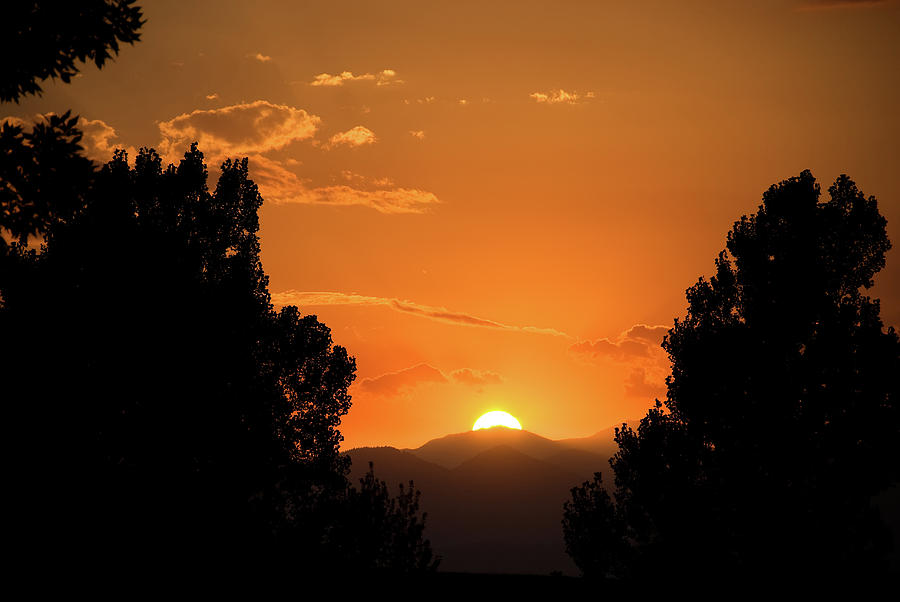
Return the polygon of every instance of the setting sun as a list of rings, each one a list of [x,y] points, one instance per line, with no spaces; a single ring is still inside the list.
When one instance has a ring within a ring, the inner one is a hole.
[[[472,431],[499,426],[515,429],[522,430],[521,425],[517,419],[507,412],[501,411],[490,411],[478,418],[473,427]]]

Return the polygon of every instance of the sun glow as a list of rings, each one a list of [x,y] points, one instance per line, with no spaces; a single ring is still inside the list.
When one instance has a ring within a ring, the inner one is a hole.
[[[517,419],[508,413],[503,411],[490,411],[478,418],[473,427],[472,431],[499,426],[503,426],[508,428],[522,430],[521,425]]]

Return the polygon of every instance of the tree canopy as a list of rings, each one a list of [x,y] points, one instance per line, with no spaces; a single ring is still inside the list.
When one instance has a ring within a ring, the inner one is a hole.
[[[820,202],[820,189],[809,171],[770,187],[756,213],[736,221],[718,258],[714,277],[700,280],[687,290],[688,310],[685,319],[677,321],[662,344],[673,364],[666,397],[635,428],[624,425],[615,435],[620,450],[610,461],[614,476],[613,496],[606,495],[600,475],[576,490],[565,508],[563,525],[568,551],[586,575],[631,575],[652,570],[688,575],[762,572],[851,574],[882,569],[889,539],[871,499],[900,478],[900,406],[897,379],[900,369],[900,344],[893,328],[883,328],[878,301],[864,294],[883,265],[890,242],[875,197],[865,197],[849,177],[841,175],[829,189],[830,200]]]
[[[344,348],[333,344],[329,328],[291,305],[275,311],[259,256],[258,213],[262,200],[248,173],[248,160],[226,160],[214,191],[209,191],[203,155],[194,145],[178,165],[165,167],[154,150],[142,149],[131,167],[122,151],[95,173],[78,197],[85,202],[44,224],[41,252],[14,241],[5,249],[0,277],[0,328],[6,340],[1,359],[12,424],[16,424],[18,507],[30,528],[35,546],[82,541],[84,537],[118,552],[144,554],[149,550],[165,550],[167,555],[256,555],[302,557],[305,566],[338,566],[353,539],[375,535],[343,528],[364,501],[380,504],[382,514],[412,522],[373,526],[380,536],[394,527],[417,537],[416,546],[367,549],[371,566],[407,570],[430,568],[409,560],[430,547],[421,532],[422,519],[405,496],[389,502],[356,491],[347,480],[347,459],[339,454],[340,421],[350,408],[348,389],[355,376],[355,363]]]
[[[0,132],[0,382],[9,426],[11,513],[18,526],[10,542],[19,557],[68,566],[148,568],[157,564],[273,563],[299,571],[363,569],[428,570],[436,568],[413,488],[394,499],[371,471],[358,490],[347,481],[348,460],[339,453],[341,419],[351,407],[348,389],[355,377],[355,361],[315,316],[303,316],[297,307],[273,308],[260,258],[258,210],[263,200],[249,176],[248,160],[225,160],[214,191],[209,191],[203,154],[193,145],[178,165],[165,165],[153,149],[141,149],[132,166],[120,150],[101,168],[84,156],[76,116],[49,114],[31,127],[7,121]],[[68,82],[78,72],[76,61],[92,61],[100,68],[126,43],[137,42],[143,21],[134,0],[96,0],[72,3],[14,2],[6,4],[0,26],[0,46],[11,59],[0,68],[0,102],[42,91],[38,82],[53,76]],[[348,528],[361,514],[380,517]],[[377,546],[360,545],[375,538],[394,543]]]
[[[80,0],[76,2],[43,2],[35,0],[6,0],[3,7],[3,18],[0,22],[0,52],[5,59],[0,66],[0,102],[18,101],[24,95],[42,93],[40,82],[49,78],[58,78],[67,83],[79,72],[76,62],[92,62],[99,68],[120,51],[120,43],[132,44],[140,39],[139,30],[143,24],[140,6],[134,6],[136,0]]]

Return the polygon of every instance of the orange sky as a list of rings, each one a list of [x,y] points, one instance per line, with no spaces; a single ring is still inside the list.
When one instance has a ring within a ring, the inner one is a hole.
[[[333,328],[334,339],[358,358],[353,407],[342,425],[346,447],[373,445],[417,446],[431,438],[468,429],[485,410],[504,409],[517,417],[525,429],[553,438],[585,436],[627,418],[640,417],[662,391],[668,364],[657,343],[685,308],[684,289],[709,272],[733,221],[755,210],[767,186],[809,167],[825,190],[841,172],[849,174],[865,193],[877,196],[896,245],[900,236],[900,2],[768,0],[680,2],[520,1],[241,2],[145,1],[142,40],[101,71],[89,67],[69,85],[47,83],[43,97],[2,108],[18,118],[71,108],[86,121],[86,145],[94,158],[106,159],[114,147],[154,146],[174,161],[196,139],[214,167],[224,156],[247,155],[266,202],[261,212],[263,260],[274,301],[298,304]],[[900,325],[900,259],[894,250],[876,282],[885,323]]]

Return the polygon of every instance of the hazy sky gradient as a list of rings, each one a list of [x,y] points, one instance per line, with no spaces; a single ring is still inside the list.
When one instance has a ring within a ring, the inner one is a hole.
[[[588,435],[624,419],[641,416],[663,390],[667,359],[657,346],[664,329],[685,311],[684,290],[710,272],[734,220],[756,209],[767,186],[810,168],[825,191],[841,172],[850,175],[865,194],[877,196],[895,246],[900,242],[900,7],[897,2],[607,2],[591,1],[441,2],[233,2],[145,1],[142,40],[101,71],[88,66],[71,85],[47,83],[43,97],[3,108],[17,117],[71,108],[88,121],[86,141],[93,156],[106,159],[114,147],[154,146],[175,162],[191,140],[199,140],[214,173],[223,156],[247,156],[266,200],[261,213],[263,260],[276,301],[302,300],[301,310],[318,315],[359,362],[353,407],[344,422],[345,447],[372,445],[416,446],[432,437],[468,429],[482,412],[498,409],[513,413],[526,429],[554,438]],[[886,324],[900,325],[900,255],[894,250],[876,281]]]

